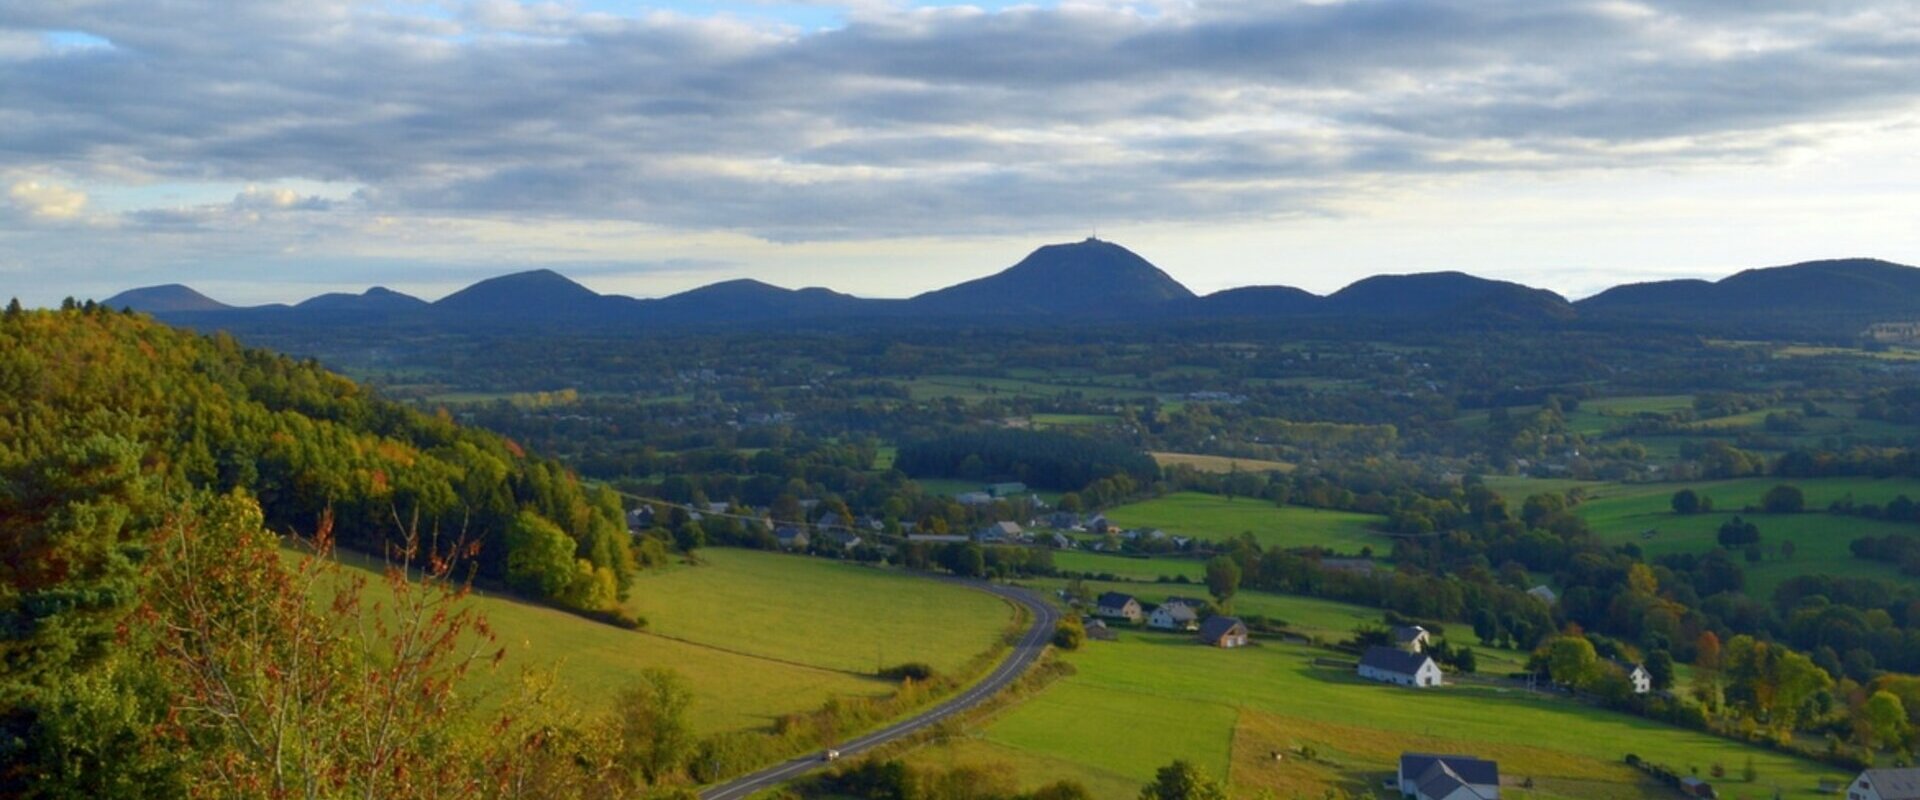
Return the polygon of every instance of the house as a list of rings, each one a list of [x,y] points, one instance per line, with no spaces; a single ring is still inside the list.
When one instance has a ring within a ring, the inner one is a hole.
[[[1104,592],[1096,600],[1096,612],[1099,616],[1113,618],[1122,618],[1132,621],[1139,621],[1143,614],[1141,605],[1132,595],[1116,592]]]
[[[1527,594],[1541,601],[1549,606],[1557,605],[1557,595],[1551,588],[1544,584],[1540,584],[1526,591]]]
[[[1022,482],[1003,482],[986,485],[983,489],[990,496],[996,498],[1006,498],[1026,493],[1029,488]]]
[[[1063,530],[1068,530],[1078,527],[1081,523],[1080,516],[1073,512],[1057,511],[1047,516],[1045,522],[1048,527]]]
[[[1402,795],[1420,800],[1496,800],[1500,797],[1498,768],[1495,762],[1468,756],[1403,753],[1399,761],[1396,778]]]
[[[1436,663],[1428,656],[1391,647],[1373,646],[1364,653],[1357,670],[1359,676],[1366,679],[1412,687],[1429,687],[1442,685],[1442,675]]]
[[[1169,596],[1164,603],[1170,605],[1175,604],[1184,605],[1190,608],[1196,612],[1202,612],[1207,609],[1209,604],[1207,600],[1196,598],[1180,596]]]
[[[1201,643],[1222,648],[1234,648],[1247,646],[1249,639],[1248,630],[1244,623],[1236,617],[1220,616],[1212,616],[1199,626],[1198,638]]]
[[[961,493],[955,496],[956,503],[967,506],[976,506],[991,505],[994,500],[993,496],[985,492],[974,491]]]
[[[1896,768],[1892,769],[1868,769],[1861,773],[1847,788],[1847,800],[1920,800],[1920,768]]]
[[[863,538],[852,531],[840,529],[829,529],[820,532],[820,537],[826,542],[841,550],[849,550],[862,544]]]
[[[1606,660],[1613,666],[1621,670],[1626,676],[1632,685],[1634,694],[1641,695],[1649,694],[1652,690],[1651,681],[1651,674],[1640,664],[1631,664],[1612,658]]]
[[[1688,776],[1680,779],[1680,791],[1687,796],[1699,798],[1717,798],[1717,794],[1709,782],[1695,776]]]
[[[1430,636],[1428,631],[1420,625],[1396,626],[1391,630],[1395,646],[1404,651],[1415,653],[1423,652],[1430,643]]]
[[[1101,514],[1096,514],[1086,522],[1086,529],[1091,532],[1103,536],[1109,533],[1114,527],[1110,521]]]
[[[837,512],[830,511],[820,517],[816,524],[817,528],[841,528],[846,527],[846,520],[841,517]]]
[[[1062,533],[1056,532],[1051,535],[1051,543],[1054,548],[1064,550],[1069,549],[1073,549],[1075,546],[1074,540]]]
[[[775,530],[774,535],[781,548],[791,550],[805,549],[808,545],[810,540],[808,534],[803,530],[797,527],[789,525],[782,525]]]
[[[983,543],[991,542],[995,543],[1002,542],[1017,541],[1023,537],[1023,529],[1016,523],[1008,521],[1003,521],[991,524],[982,529],[976,534],[976,538]]]
[[[1199,616],[1195,609],[1184,604],[1169,602],[1158,606],[1148,617],[1147,623],[1149,627],[1162,630],[1195,631],[1199,626]]]
[[[1117,634],[1101,619],[1092,619],[1085,622],[1084,628],[1089,639],[1103,641],[1113,641],[1118,639]]]
[[[655,518],[655,510],[649,503],[632,510],[627,513],[627,524],[630,532],[637,533],[650,529],[653,525]]]

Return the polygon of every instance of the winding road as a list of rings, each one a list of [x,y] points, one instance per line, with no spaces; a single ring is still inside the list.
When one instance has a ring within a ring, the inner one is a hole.
[[[987,592],[1018,604],[1031,613],[1031,624],[1005,659],[985,678],[959,694],[918,715],[843,743],[836,748],[843,759],[908,735],[978,705],[1014,682],[1036,661],[1046,648],[1060,613],[1042,598],[1028,590],[974,581],[955,581],[971,588]],[[699,795],[704,800],[738,800],[825,766],[824,750],[811,753],[705,789]]]

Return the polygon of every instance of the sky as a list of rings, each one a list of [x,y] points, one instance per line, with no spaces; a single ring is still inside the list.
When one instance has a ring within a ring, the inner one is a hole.
[[[654,297],[737,276],[879,297],[905,296],[1003,269],[1040,244],[1098,236],[1134,249],[1196,291],[1279,283],[1326,293],[1367,275],[1456,269],[1585,296],[1615,283],[1708,276],[1820,258],[1869,256],[1920,264],[1920,1],[1138,0],[959,4],[897,0],[583,0],[576,2],[421,0],[7,0],[0,4],[0,292],[37,305],[178,281],[235,304],[274,302],[381,284],[432,299],[485,276],[552,267],[600,291]]]

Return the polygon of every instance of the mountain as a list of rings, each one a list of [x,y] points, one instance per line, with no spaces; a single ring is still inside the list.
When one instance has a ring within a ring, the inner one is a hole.
[[[1069,315],[1136,311],[1195,298],[1192,292],[1145,259],[1118,244],[1090,238],[1079,243],[1043,246],[1015,265],[996,274],[915,296],[906,304],[913,312],[944,316]]]
[[[1485,279],[1459,272],[1450,271],[1401,275],[1384,275],[1367,278],[1347,286],[1326,299],[1325,310],[1337,314],[1372,315],[1495,314],[1504,318],[1571,318],[1574,310],[1564,298],[1552,292],[1510,282]]]
[[[750,279],[738,279],[701,287],[657,300],[642,301],[648,318],[657,322],[740,322],[821,317],[852,313],[864,305],[882,301],[870,301],[818,287],[793,290]]]
[[[343,292],[323,294],[297,304],[293,308],[304,311],[397,313],[413,311],[425,308],[429,305],[426,301],[382,287],[375,286],[358,295]]]
[[[1314,313],[1322,309],[1325,298],[1295,287],[1281,286],[1250,286],[1223,290],[1198,298],[1186,304],[1185,311],[1190,315],[1221,317],[1252,317]]]
[[[1872,258],[1804,262],[1786,266],[1746,270],[1718,281],[1680,280],[1633,284],[1615,287],[1581,301],[1576,305],[1584,311],[1628,315],[1670,314],[1709,315],[1737,315],[1761,312],[1799,314],[1920,313],[1920,269]]]
[[[214,300],[187,286],[179,284],[166,284],[123,291],[107,299],[104,304],[114,309],[130,307],[138,311],[154,314],[219,311],[228,310],[235,307]]]
[[[483,280],[434,302],[431,307],[435,312],[472,317],[504,318],[547,321],[564,321],[583,317],[613,317],[637,302],[627,298],[601,295],[549,269],[539,269]]]

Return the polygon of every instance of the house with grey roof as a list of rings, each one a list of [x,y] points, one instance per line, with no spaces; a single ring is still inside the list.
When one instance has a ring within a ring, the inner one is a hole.
[[[1847,789],[1848,800],[1920,800],[1920,768],[1893,768],[1889,769],[1869,769],[1862,772]]]
[[[780,547],[790,550],[801,550],[807,547],[810,540],[808,534],[803,530],[795,526],[787,525],[782,525],[775,530],[774,535]]]
[[[1193,631],[1199,628],[1199,615],[1195,608],[1182,603],[1168,602],[1157,607],[1148,615],[1147,622],[1149,627],[1161,630],[1180,631]]]
[[[1104,592],[1095,601],[1096,612],[1100,617],[1121,618],[1131,621],[1139,621],[1143,615],[1142,605],[1132,595],[1116,592]]]
[[[1423,652],[1430,641],[1430,634],[1424,627],[1417,625],[1395,626],[1391,632],[1396,647],[1404,651],[1416,653]]]
[[[1399,761],[1396,777],[1401,794],[1416,800],[1496,800],[1500,797],[1498,767],[1495,762],[1463,755],[1439,755],[1404,752]]]
[[[1103,620],[1095,618],[1084,621],[1084,629],[1089,639],[1104,641],[1113,641],[1118,639],[1117,634]]]
[[[1422,653],[1411,652],[1397,648],[1375,645],[1364,652],[1356,673],[1365,679],[1411,687],[1430,687],[1443,685],[1442,673],[1432,658]]]
[[[1533,587],[1525,593],[1549,606],[1557,604],[1558,598],[1557,593],[1550,587],[1544,584],[1540,584]]]
[[[976,535],[977,540],[983,543],[997,543],[1017,541],[1023,537],[1023,530],[1019,524],[1009,521],[1001,521],[985,526]]]
[[[1244,623],[1236,617],[1222,616],[1212,616],[1200,625],[1197,637],[1201,643],[1211,646],[1223,648],[1235,648],[1247,646],[1249,640],[1248,629]]]

